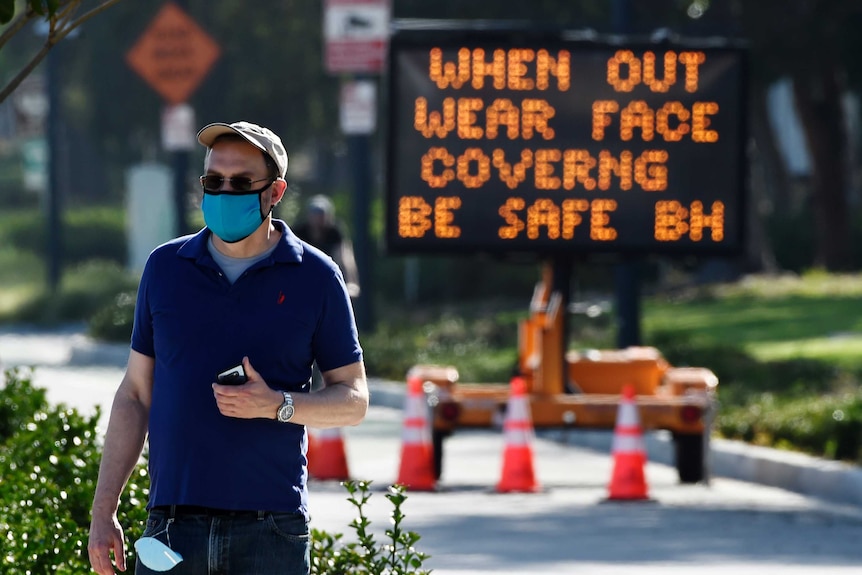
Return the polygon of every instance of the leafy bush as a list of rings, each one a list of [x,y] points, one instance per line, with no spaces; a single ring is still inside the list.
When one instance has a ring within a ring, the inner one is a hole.
[[[126,342],[130,340],[133,326],[137,291],[125,291],[118,294],[113,301],[99,310],[93,315],[88,324],[88,332],[90,336],[103,341]]]
[[[429,556],[416,550],[414,545],[421,539],[417,533],[403,530],[402,524],[405,517],[401,509],[406,498],[405,487],[397,485],[390,486],[386,497],[393,504],[392,527],[385,532],[389,542],[379,544],[368,529],[371,523],[364,513],[364,506],[371,497],[369,481],[350,481],[342,482],[349,494],[348,501],[357,508],[358,517],[349,524],[355,531],[358,541],[345,543],[342,534],[331,534],[316,529],[312,529],[312,575],[352,575],[357,574],[380,575],[428,575],[431,571],[421,569],[423,563]]]
[[[101,457],[97,425],[101,415],[98,406],[92,416],[85,417],[63,405],[47,406],[44,391],[31,386],[32,373],[16,369],[5,371],[5,383],[0,389],[0,509],[0,532],[8,534],[0,539],[0,575],[69,575],[90,572],[87,548],[92,498],[95,489]],[[407,497],[402,486],[391,486],[386,497],[393,503],[392,527],[386,531],[388,542],[379,544],[367,529],[370,523],[362,510],[370,497],[369,482],[345,482],[350,502],[357,508],[359,516],[350,525],[356,530],[358,541],[345,544],[344,535],[312,530],[313,574],[318,575],[360,574],[423,575],[431,572],[419,569],[428,556],[415,550],[420,535],[404,530],[402,506]],[[145,459],[136,466],[121,497],[119,521],[125,528],[128,573],[134,574],[135,559],[131,542],[142,536],[146,522],[149,479]]]
[[[74,264],[93,259],[100,259],[125,264],[128,258],[128,251],[125,225],[125,211],[121,208],[97,207],[66,209],[62,222],[62,255],[65,263]],[[39,210],[20,210],[14,217],[4,218],[3,243],[23,250],[39,254],[45,254],[47,250],[47,235],[45,231],[46,222],[44,214]]]
[[[90,517],[90,506],[98,472],[100,453],[96,429],[100,414],[98,408],[92,417],[83,417],[76,410],[60,405],[47,407],[44,402],[45,392],[32,387],[29,376],[16,370],[10,370],[5,373],[6,383],[0,391],[0,404],[19,420],[12,434],[4,438],[0,447],[0,469],[4,469],[0,483],[0,531],[10,534],[0,540],[0,574],[27,573],[32,575],[75,574],[90,571],[86,549]],[[124,492],[121,507],[125,514],[123,523],[133,526],[126,535],[136,538],[142,533],[145,516],[144,506],[139,497],[146,494],[139,481],[147,476],[142,464]]]
[[[774,394],[764,394],[744,407],[731,410],[719,418],[718,425],[719,432],[724,436],[763,445],[802,451],[819,456],[862,463],[862,389],[854,392],[826,396],[815,399],[807,398],[789,400],[777,398]]]
[[[14,312],[9,319],[22,322],[45,323],[86,320],[103,308],[119,294],[137,288],[138,278],[114,263],[110,262],[93,260],[84,263],[68,271],[63,278],[57,293],[52,293],[47,290],[40,292]]]
[[[462,381],[508,381],[517,360],[517,314],[499,312],[490,317],[480,314],[475,317],[449,312],[443,312],[422,317],[411,316],[406,313],[394,320],[379,322],[376,330],[362,338],[368,372],[398,381],[403,380],[409,368],[418,363],[452,364],[457,366]]]
[[[32,387],[30,371],[22,369],[12,369],[7,372],[5,386],[0,395],[0,444],[2,444],[23,428],[33,418],[34,414],[47,408],[46,391]]]

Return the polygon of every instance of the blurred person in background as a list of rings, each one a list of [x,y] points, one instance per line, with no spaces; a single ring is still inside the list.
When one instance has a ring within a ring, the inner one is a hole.
[[[347,234],[343,231],[335,216],[334,206],[329,198],[323,195],[315,195],[307,203],[303,220],[292,228],[297,236],[326,253],[332,258],[342,271],[349,293],[352,298],[358,297],[360,293],[360,284],[351,241]]]
[[[93,570],[101,575],[114,574],[111,557],[121,571],[126,569],[124,537],[117,513],[121,494],[148,441],[150,487],[145,535],[135,543],[138,575],[168,570],[175,575],[213,572],[248,575],[308,575],[310,569],[306,425],[321,428],[357,425],[367,414],[368,393],[364,364],[350,297],[341,273],[330,257],[297,237],[285,223],[272,217],[272,209],[285,196],[288,158],[280,138],[270,130],[247,122],[209,124],[198,133],[198,141],[207,148],[202,179],[204,230],[158,246],[149,256],[139,287],[128,365],[113,402],[93,504],[88,551]],[[321,367],[325,388],[309,394],[312,365]],[[223,373],[237,376],[233,381],[222,380]]]

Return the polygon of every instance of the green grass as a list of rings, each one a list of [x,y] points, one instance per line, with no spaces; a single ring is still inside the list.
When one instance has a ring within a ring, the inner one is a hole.
[[[673,297],[657,296],[645,299],[643,325],[648,340],[649,333],[660,332],[671,333],[695,346],[735,345],[761,361],[808,359],[828,362],[845,369],[862,371],[862,274],[848,275],[812,274],[804,277],[754,278],[735,284],[704,288]]]

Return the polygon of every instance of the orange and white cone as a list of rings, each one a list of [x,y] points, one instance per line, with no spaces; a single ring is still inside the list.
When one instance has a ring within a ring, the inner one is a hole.
[[[612,446],[613,464],[612,477],[608,488],[609,492],[608,500],[648,500],[648,488],[645,478],[644,469],[646,461],[646,454],[635,397],[635,391],[632,385],[624,386],[616,422]]]
[[[539,491],[540,487],[535,475],[532,444],[534,435],[529,404],[526,392],[526,383],[523,378],[516,376],[511,381],[511,386],[503,428],[505,444],[501,479],[495,488],[497,492],[534,492]]]
[[[430,429],[427,413],[428,408],[422,381],[419,377],[409,377],[407,384],[407,395],[405,399],[401,457],[397,483],[418,491],[433,491],[436,487],[436,481]]]
[[[348,480],[350,476],[348,468],[345,446],[341,427],[321,429],[308,428],[309,444],[307,456],[308,460],[308,472],[312,478],[320,480]]]

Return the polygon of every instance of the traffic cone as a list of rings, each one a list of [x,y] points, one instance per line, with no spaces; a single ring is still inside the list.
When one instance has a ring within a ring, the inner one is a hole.
[[[608,500],[648,500],[648,490],[644,473],[644,468],[646,461],[646,455],[635,398],[635,391],[632,385],[628,384],[623,387],[622,399],[619,405],[612,446],[613,464],[612,478],[609,487]]]
[[[522,377],[516,375],[511,381],[511,386],[504,423],[504,431],[505,445],[501,480],[496,487],[497,492],[535,492],[540,490],[534,471],[532,442],[534,435],[531,419],[529,404],[526,392],[526,383]]]
[[[320,480],[346,480],[350,478],[341,427],[322,429],[309,429],[309,445],[307,454],[309,475],[313,478]]]
[[[436,482],[433,455],[433,448],[430,437],[430,430],[427,414],[427,406],[421,378],[415,377],[409,377],[407,383],[408,393],[405,399],[401,457],[397,483],[418,491],[433,491],[436,487]]]

